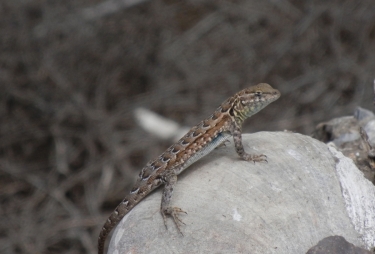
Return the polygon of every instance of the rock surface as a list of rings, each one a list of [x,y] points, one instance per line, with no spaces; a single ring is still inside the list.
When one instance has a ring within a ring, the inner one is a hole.
[[[187,224],[182,226],[183,236],[179,234],[171,219],[167,220],[168,230],[165,229],[160,211],[161,190],[157,190],[146,198],[127,215],[118,225],[111,240],[108,253],[263,253],[284,253],[295,254],[305,253],[322,239],[334,235],[340,235],[355,245],[368,249],[375,245],[375,188],[356,167],[353,162],[336,150],[315,139],[300,134],[262,132],[243,136],[245,149],[249,153],[266,154],[269,162],[255,164],[240,160],[234,150],[233,141],[225,147],[219,148],[181,173],[171,203],[189,213],[180,217]]]

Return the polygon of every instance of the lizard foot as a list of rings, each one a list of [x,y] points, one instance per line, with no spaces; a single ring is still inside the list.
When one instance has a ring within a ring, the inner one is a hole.
[[[264,162],[268,163],[267,158],[267,156],[263,154],[259,155],[255,155],[245,154],[243,157],[243,159],[247,161],[251,161],[255,163],[256,162]]]
[[[179,232],[180,232],[182,236],[183,234],[180,228],[180,225],[186,225],[179,217],[178,213],[183,213],[187,214],[188,213],[184,211],[180,208],[176,207],[167,207],[167,208],[161,211],[164,221],[165,226],[168,230],[166,222],[166,215],[170,216],[172,217],[177,228]]]

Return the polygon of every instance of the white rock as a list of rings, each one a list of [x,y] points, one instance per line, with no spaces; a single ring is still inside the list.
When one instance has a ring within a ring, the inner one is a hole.
[[[172,220],[168,219],[168,230],[165,229],[160,211],[161,190],[152,193],[137,206],[119,223],[110,242],[109,253],[250,253],[257,254],[278,253],[299,254],[304,253],[326,236],[340,235],[353,244],[368,249],[375,245],[375,187],[365,179],[350,160],[334,149],[317,140],[298,134],[261,132],[243,136],[245,150],[250,153],[267,155],[268,163],[251,163],[240,160],[234,150],[233,141],[225,147],[219,148],[187,169],[180,175],[172,200],[172,205],[187,211],[188,215],[181,214],[181,219],[187,224],[182,226],[183,236],[179,234]]]

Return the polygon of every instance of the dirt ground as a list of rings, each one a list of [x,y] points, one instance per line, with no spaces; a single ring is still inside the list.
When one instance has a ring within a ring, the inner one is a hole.
[[[288,130],[310,135],[316,124],[334,117],[352,114],[356,107],[360,106],[373,110],[373,82],[375,75],[375,0],[324,1],[204,0],[148,0],[129,7],[129,0],[1,0],[0,5],[0,248],[0,253],[95,253],[98,233],[107,217],[131,187],[136,173],[152,158],[160,154],[173,141],[162,141],[139,128],[134,118],[134,109],[144,107],[186,126],[192,126],[211,114],[222,101],[247,86],[266,81],[281,91],[283,97],[245,123],[244,132]]]

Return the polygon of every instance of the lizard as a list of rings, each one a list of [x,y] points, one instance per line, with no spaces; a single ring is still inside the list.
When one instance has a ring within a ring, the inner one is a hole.
[[[177,176],[190,165],[209,153],[218,146],[224,143],[232,135],[233,137],[235,149],[240,158],[246,161],[257,162],[267,161],[265,154],[253,155],[245,152],[242,142],[242,124],[244,120],[255,114],[268,105],[280,97],[280,92],[264,82],[259,84],[242,90],[223,102],[210,117],[191,128],[189,132],[157,158],[148,162],[139,174],[136,183],[129,193],[115,209],[104,224],[98,238],[98,254],[103,254],[105,241],[110,232],[126,214],[142,200],[146,196],[159,186],[164,185],[160,210],[166,227],[166,217],[171,216],[181,235],[180,225],[184,224],[179,217],[179,213],[187,213],[180,208],[170,206],[172,194],[177,181]]]

